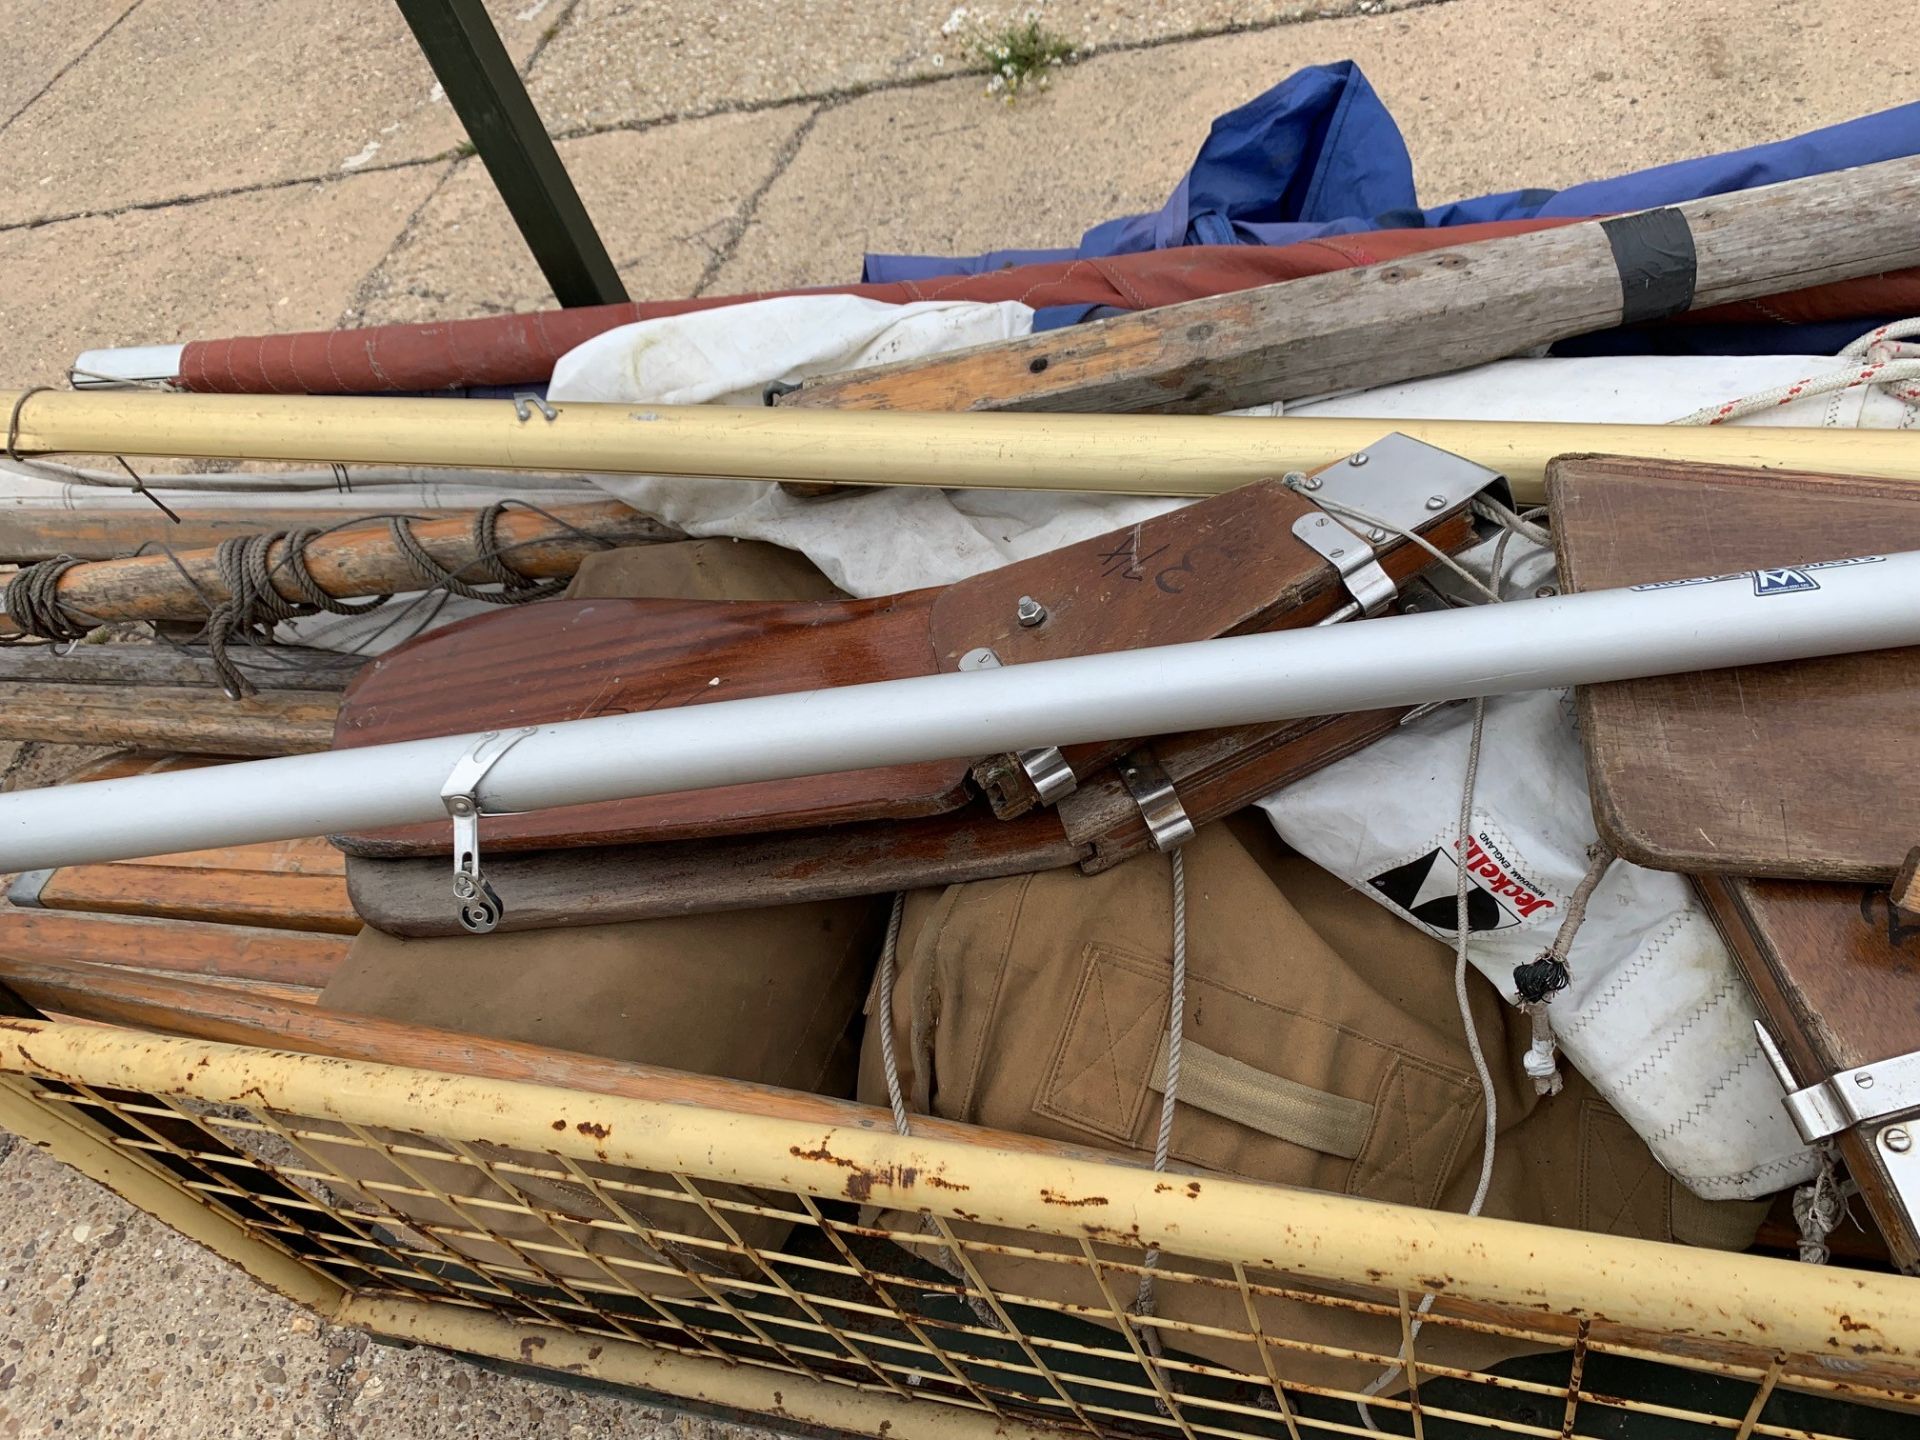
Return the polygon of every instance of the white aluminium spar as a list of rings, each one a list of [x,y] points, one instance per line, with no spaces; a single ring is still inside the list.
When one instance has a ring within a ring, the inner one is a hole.
[[[544,725],[531,730],[493,763],[477,790],[483,811],[519,811],[946,758],[1159,734],[1857,651],[1920,644],[1920,551],[1605,591],[754,698]],[[441,787],[483,736],[470,734],[0,795],[0,872],[432,821],[447,814]]]

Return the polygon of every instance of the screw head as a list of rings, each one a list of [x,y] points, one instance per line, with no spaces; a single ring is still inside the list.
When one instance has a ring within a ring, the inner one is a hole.
[[[1896,1153],[1904,1154],[1911,1149],[1913,1142],[1910,1132],[1905,1127],[1892,1127],[1882,1133],[1881,1139],[1886,1148]]]
[[[1534,597],[1542,599],[1554,597],[1559,593],[1556,586],[1550,585],[1541,585],[1534,591]]]
[[[474,809],[473,801],[463,796],[453,798],[449,804],[449,808],[453,814],[464,817],[473,813]]]
[[[1322,488],[1323,482],[1319,476],[1302,474],[1299,479],[1297,485],[1299,489],[1311,492]]]
[[[1368,529],[1367,536],[1369,541],[1377,544],[1386,541],[1388,537],[1388,532],[1381,528],[1376,527]]]
[[[1875,1082],[1873,1076],[1870,1072],[1862,1071],[1855,1074],[1854,1079],[1856,1086],[1863,1089],[1872,1088]]]
[[[1443,509],[1446,504],[1445,496],[1436,494],[1428,497],[1425,503],[1426,509],[1430,511],[1437,511]]]
[[[1364,452],[1359,452],[1350,456],[1348,462],[1350,466],[1358,467],[1366,465],[1369,460],[1369,456]]]
[[[1033,628],[1044,622],[1048,616],[1046,608],[1032,596],[1021,596],[1017,602],[1016,613],[1017,623],[1024,628]]]

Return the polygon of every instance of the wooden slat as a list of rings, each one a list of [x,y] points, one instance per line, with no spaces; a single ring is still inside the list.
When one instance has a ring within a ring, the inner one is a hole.
[[[323,839],[309,839],[267,842],[216,849],[181,852],[116,863],[121,864],[213,871],[248,871],[277,874],[318,875],[344,875],[345,858],[340,851]]]
[[[264,1000],[307,1007],[317,1006],[321,992],[320,988],[213,975],[197,975],[194,983]],[[163,981],[171,980],[172,972],[140,967],[110,967],[113,972],[133,976],[145,976]]]
[[[1621,323],[1624,297],[1620,268],[1602,221],[1437,250],[1361,269],[1339,271],[818,380],[782,398],[780,405],[831,409],[1129,411],[1205,413],[1448,372]],[[1920,158],[1904,158],[1681,204],[1698,262],[1691,304],[1697,308],[1920,264],[1920,230],[1909,218],[1920,205]]]
[[[944,587],[872,599],[811,602],[707,602],[631,599],[559,601],[478,617],[443,628],[378,658],[357,676],[342,704],[335,749],[947,672],[969,651],[986,645],[1007,665],[1250,631],[1311,626],[1347,599],[1333,567],[1293,536],[1292,524],[1314,511],[1310,501],[1276,480],[1254,485]],[[493,852],[686,839],[948,814],[965,802],[972,755],[947,761],[789,779],[488,817],[486,842]],[[351,854],[384,858],[448,853],[451,832],[444,823],[345,833],[339,841]],[[1430,564],[1426,551],[1399,540],[1382,548],[1381,564],[1399,582]],[[1469,535],[1465,517],[1437,512],[1424,527],[1443,548],[1457,548]],[[1050,612],[1043,624],[1022,628],[1015,615],[1022,595],[1042,597]],[[1084,772],[1116,747],[1088,745],[1068,756]]]
[[[135,775],[167,773],[229,763],[229,757],[205,755],[163,753],[149,750],[130,749],[118,752],[84,764],[69,775],[62,783],[72,784],[87,781],[122,778]]]
[[[348,901],[344,880],[338,876],[234,871],[200,872],[132,862],[68,867],[55,872],[40,890],[40,904],[50,909],[158,917],[351,935],[362,925]]]
[[[190,654],[166,645],[124,644],[63,647],[24,644],[0,648],[0,684],[30,683],[68,685],[185,686],[219,689],[223,683],[203,649]],[[359,657],[296,647],[276,647],[263,653],[236,646],[232,656],[261,688],[276,691],[341,692],[365,660]]]
[[[1887,892],[1872,887],[1701,874],[1694,882],[1801,1084],[1812,1084],[1840,1072],[1920,1049],[1920,930],[1889,907]],[[1898,1199],[1892,1180],[1866,1131],[1855,1128],[1839,1136],[1838,1148],[1896,1262],[1906,1269],[1920,1265],[1920,1227]]]
[[[245,700],[231,700],[218,691],[195,687],[157,687],[124,688],[108,685],[31,684],[12,685],[0,692],[0,740],[32,740],[65,743],[123,744],[233,756],[272,756],[328,750],[339,702],[336,695],[306,691],[264,691]]]
[[[1578,700],[1596,822],[1614,851],[1637,864],[1671,870],[1889,882],[1915,842],[1920,776],[1907,754],[1920,678],[1920,646],[1579,687]],[[1920,548],[1920,489],[1888,480],[1570,455],[1552,462],[1548,484],[1564,589],[1586,591]]]
[[[342,935],[146,916],[72,913],[54,909],[0,907],[0,952],[18,959],[63,959],[93,965],[144,969],[207,978],[258,981],[315,989],[324,988],[345,956],[350,940]]]
[[[1053,811],[1038,811],[1002,822],[977,802],[952,815],[741,836],[729,836],[625,846],[488,854],[487,873],[506,907],[499,928],[504,932],[783,905],[1027,873],[1074,863],[1086,850],[1068,841]],[[404,936],[460,935],[445,857],[375,859],[355,856],[347,861],[347,885],[357,912],[380,930]]]
[[[1093,873],[1147,850],[1152,842],[1136,804],[1111,769],[1104,769],[1059,804],[1001,820],[979,800],[953,815],[759,835],[491,856],[487,870],[506,907],[502,930],[613,922],[879,893],[1038,871],[1076,863]],[[1360,748],[1393,729],[1402,712],[1394,710],[1174,737],[1152,743],[1193,821],[1205,824]],[[354,856],[347,861],[348,888],[357,911],[378,929],[405,936],[459,935],[444,858],[371,859]]]

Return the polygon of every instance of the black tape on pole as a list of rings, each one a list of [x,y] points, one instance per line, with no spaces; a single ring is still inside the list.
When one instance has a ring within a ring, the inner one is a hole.
[[[1623,299],[1621,325],[1643,324],[1683,313],[1692,307],[1698,261],[1687,217],[1675,208],[1664,208],[1601,221],[1621,280]]]

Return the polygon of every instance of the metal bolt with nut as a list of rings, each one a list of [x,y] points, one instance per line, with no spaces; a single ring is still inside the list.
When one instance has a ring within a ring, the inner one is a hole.
[[[1031,628],[1039,626],[1048,618],[1048,610],[1032,596],[1021,596],[1017,602],[1016,613],[1017,622],[1023,628]]]

